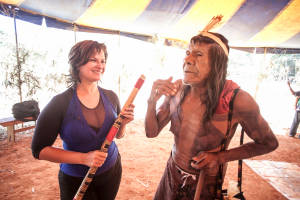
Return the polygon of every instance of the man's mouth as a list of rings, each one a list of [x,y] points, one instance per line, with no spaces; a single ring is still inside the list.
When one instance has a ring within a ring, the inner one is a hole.
[[[186,70],[185,69],[184,73],[196,73],[191,71]]]
[[[186,69],[185,68],[184,73],[189,74],[193,74],[198,73],[194,70],[190,69]]]
[[[185,66],[183,71],[185,72],[183,73],[198,73],[194,70],[189,66]]]

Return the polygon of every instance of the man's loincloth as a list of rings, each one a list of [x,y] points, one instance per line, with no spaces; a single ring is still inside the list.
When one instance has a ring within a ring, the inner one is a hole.
[[[190,174],[185,172],[176,165],[171,156],[169,157],[165,170],[155,195],[154,200],[193,200],[196,188],[198,178],[198,174]],[[216,190],[216,186],[217,176],[206,176],[205,179],[203,188],[200,199],[210,200],[215,198]]]

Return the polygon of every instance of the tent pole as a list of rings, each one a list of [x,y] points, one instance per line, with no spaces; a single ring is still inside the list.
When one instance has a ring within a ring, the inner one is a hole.
[[[121,70],[119,70],[118,79],[118,93],[120,94],[118,94],[121,99],[121,74],[124,68],[124,64],[122,61],[121,66]],[[119,31],[118,37],[118,41],[119,51],[118,51],[120,55],[121,44],[120,37],[120,33]],[[122,60],[123,62],[123,59]]]
[[[256,100],[257,95],[259,88],[261,81],[262,83],[263,78],[262,73],[263,75],[263,69],[267,68],[266,67],[265,64],[266,66],[266,59],[267,47],[264,47],[264,58],[262,66],[260,68],[257,80],[256,88],[255,90],[254,99]],[[256,47],[255,49],[255,54],[256,52]]]
[[[255,91],[254,96],[255,101],[256,99],[256,98],[259,86],[260,73],[260,69],[259,72],[257,79]],[[254,49],[253,55],[255,56],[256,54],[256,46]]]
[[[77,28],[76,24],[73,24],[73,28],[74,38],[75,45],[77,42],[77,38],[76,31],[77,33]]]
[[[18,38],[17,32],[16,19],[16,9],[14,8],[11,9],[13,15],[14,25],[15,40],[16,46],[16,56],[17,62],[18,74],[17,74],[18,76],[18,80],[21,80],[21,71],[20,67],[21,68],[19,56]],[[18,87],[18,88],[20,96],[20,102],[22,102],[22,91],[20,83]]]

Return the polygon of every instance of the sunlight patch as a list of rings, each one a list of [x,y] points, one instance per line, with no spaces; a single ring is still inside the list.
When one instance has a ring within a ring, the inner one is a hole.
[[[245,163],[255,172],[269,183],[284,196],[289,199],[292,200],[299,200],[300,198],[300,168],[297,164],[284,162],[280,162],[264,160],[244,160]]]

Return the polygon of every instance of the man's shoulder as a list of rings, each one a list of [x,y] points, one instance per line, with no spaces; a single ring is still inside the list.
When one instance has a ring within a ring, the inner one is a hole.
[[[258,109],[258,105],[255,100],[253,96],[246,91],[240,89],[236,96],[234,103],[234,109],[247,111],[248,110],[254,110]]]
[[[242,99],[243,98],[245,100],[251,98],[253,99],[252,95],[248,92],[240,88],[239,89],[239,90],[237,94],[237,98],[236,96],[237,99]]]
[[[229,110],[229,105],[231,100],[232,102],[232,98],[234,94],[234,92],[235,90],[240,88],[240,86],[231,80],[226,80],[225,85],[224,83],[223,89],[221,92],[219,99],[218,105],[216,109],[215,114],[223,114],[228,112]]]

